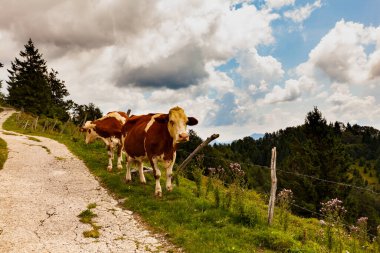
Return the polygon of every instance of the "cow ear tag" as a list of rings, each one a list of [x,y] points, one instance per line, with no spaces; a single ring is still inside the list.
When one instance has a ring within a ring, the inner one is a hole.
[[[196,125],[198,124],[198,120],[196,118],[192,117],[188,117],[188,120],[187,125],[191,126]]]

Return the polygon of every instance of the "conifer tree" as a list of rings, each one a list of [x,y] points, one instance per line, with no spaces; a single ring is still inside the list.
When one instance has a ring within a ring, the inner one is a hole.
[[[21,59],[15,58],[14,62],[11,62],[11,70],[8,70],[9,74],[8,89],[7,87],[8,93],[7,102],[11,105],[17,108],[22,108],[27,111],[37,114],[47,114],[51,104],[51,92],[47,76],[47,70],[46,61],[42,58],[42,54],[35,47],[31,39],[28,42],[25,46],[25,50],[20,52]]]
[[[64,100],[65,97],[69,95],[69,93],[67,89],[66,90],[65,82],[57,78],[58,72],[53,69],[51,69],[51,70],[48,74],[47,79],[48,83],[51,93],[51,102],[52,104],[49,110],[48,116],[56,117],[62,120],[67,120],[69,117],[67,111],[71,109],[73,103],[71,100],[67,101]]]

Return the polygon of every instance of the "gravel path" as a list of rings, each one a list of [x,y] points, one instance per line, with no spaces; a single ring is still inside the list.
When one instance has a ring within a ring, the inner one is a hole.
[[[0,113],[0,137],[7,142],[9,152],[8,159],[0,173],[0,252],[55,252],[158,252],[177,251],[164,238],[149,231],[135,219],[131,211],[121,209],[116,201],[100,186],[98,182],[89,172],[83,162],[70,153],[64,145],[47,138],[37,137],[41,142],[31,139],[27,136],[2,130],[2,124],[14,111],[5,111]],[[94,220],[97,225],[101,226],[99,238],[85,238],[82,232],[91,230],[91,226],[80,222],[78,216],[91,203],[96,203],[97,207],[91,210],[98,215]]]

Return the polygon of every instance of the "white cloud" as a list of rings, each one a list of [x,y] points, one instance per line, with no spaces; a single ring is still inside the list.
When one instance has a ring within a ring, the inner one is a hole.
[[[261,86],[261,90],[265,90],[265,83],[271,83],[276,82],[282,78],[284,74],[284,70],[282,68],[282,64],[272,56],[260,56],[255,48],[248,51],[241,52],[237,58],[237,62],[240,64],[236,71],[240,74],[245,82],[257,84]]]
[[[310,17],[311,13],[322,6],[321,0],[317,0],[312,4],[307,3],[306,5],[301,7],[297,9],[286,11],[283,16],[297,23],[301,23],[305,20]]]
[[[291,79],[286,81],[284,89],[277,85],[276,85],[270,93],[266,94],[264,99],[261,102],[265,104],[270,104],[282,102],[286,102],[293,101],[300,97],[301,93],[300,84],[298,80]]]
[[[266,3],[266,5],[270,8],[278,9],[283,7],[286,6],[290,5],[294,5],[295,1],[296,0],[267,0]]]
[[[380,27],[376,28],[372,27],[364,27],[364,25],[352,22],[346,22],[343,20],[337,22],[334,28],[330,30],[328,34],[324,36],[316,47],[310,52],[308,61],[297,68],[297,73],[301,75],[307,75],[316,78],[321,78],[321,74],[333,81],[344,83],[357,84],[367,84],[380,76],[378,69],[380,61],[380,43],[378,38],[380,35]],[[373,52],[366,52],[366,48],[370,45],[377,45]]]
[[[380,111],[380,104],[378,104],[374,96],[369,96],[361,97],[353,95],[350,90],[348,86],[343,84],[336,83],[332,85],[333,93],[326,100],[332,105],[329,109],[329,113],[332,114],[332,117],[344,122],[351,122],[364,121],[369,122],[373,121],[378,118]]]

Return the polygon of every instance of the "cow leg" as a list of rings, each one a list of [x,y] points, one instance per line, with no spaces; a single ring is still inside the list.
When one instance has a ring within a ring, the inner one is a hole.
[[[166,161],[166,188],[169,192],[172,191],[173,188],[171,180],[172,178],[172,170],[175,162],[176,156],[176,152],[174,152],[172,160]]]
[[[118,170],[122,170],[122,147],[121,143],[118,143],[117,152],[118,157],[117,162],[117,166]]]
[[[157,158],[152,158],[154,159],[150,159],[151,166],[153,167],[153,171],[156,183],[155,186],[155,196],[162,197],[162,191],[160,183],[160,180],[161,172],[158,166],[157,162]]]
[[[131,177],[131,172],[132,158],[128,157],[128,155],[126,155],[126,177],[125,179],[127,183],[131,181],[132,180]]]
[[[113,153],[113,147],[112,143],[110,143],[107,145],[108,155],[109,160],[107,168],[108,171],[112,171],[112,167]]]
[[[139,168],[139,172],[140,182],[144,184],[146,184],[146,180],[144,175],[143,166],[143,162],[139,161],[139,166],[138,164]]]

